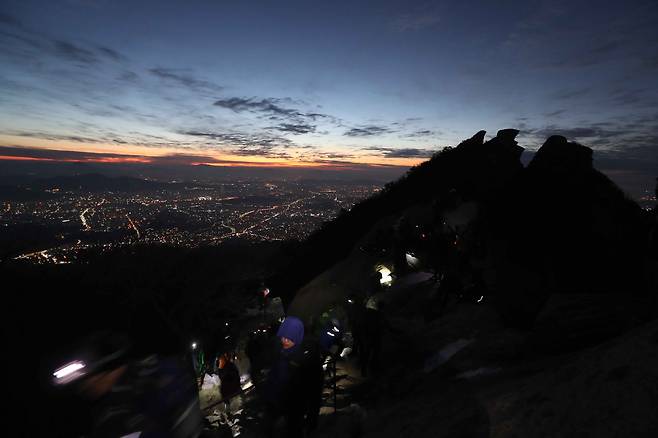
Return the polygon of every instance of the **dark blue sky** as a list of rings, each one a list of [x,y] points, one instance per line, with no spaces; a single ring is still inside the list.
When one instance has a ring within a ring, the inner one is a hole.
[[[520,144],[535,150],[549,134],[559,133],[594,148],[597,163],[611,174],[630,175],[651,187],[658,165],[658,1],[433,1],[233,1],[3,0],[0,11],[0,145],[124,155],[177,155],[182,161],[223,163],[232,161],[289,164],[372,163],[410,166],[443,146],[453,145],[483,128],[492,133],[511,126],[521,130]]]

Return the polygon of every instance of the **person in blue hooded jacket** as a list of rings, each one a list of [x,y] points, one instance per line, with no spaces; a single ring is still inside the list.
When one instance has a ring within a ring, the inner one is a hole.
[[[283,418],[285,423],[286,437],[291,438],[302,437],[304,428],[309,425],[313,426],[316,421],[320,403],[322,386],[321,375],[321,363],[317,349],[308,343],[304,344],[304,324],[299,318],[288,316],[282,323],[277,333],[281,346],[278,357],[273,364],[268,375],[265,396],[266,407],[265,418],[265,425],[268,436],[273,436],[279,419]]]

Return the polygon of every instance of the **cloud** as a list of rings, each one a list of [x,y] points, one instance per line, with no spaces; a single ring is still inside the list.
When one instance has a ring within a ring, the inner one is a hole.
[[[269,158],[284,159],[289,159],[293,157],[285,151],[275,150],[270,147],[242,147],[230,151],[233,155],[244,156],[256,156]]]
[[[70,151],[43,149],[12,146],[0,146],[0,155],[1,159],[8,159],[12,158],[19,159],[26,159],[50,161],[87,162],[108,162],[113,161],[118,162],[122,160],[127,161],[149,161],[144,157],[124,154],[104,153],[96,153],[77,151]]]
[[[566,110],[564,109],[561,109],[557,110],[547,113],[544,114],[545,117],[555,117],[560,115],[566,112]]]
[[[387,128],[379,126],[372,125],[359,128],[353,128],[345,132],[343,135],[353,137],[365,137],[382,135],[388,133],[393,132]]]
[[[240,146],[248,148],[258,148],[267,147],[271,148],[277,146],[288,146],[292,144],[290,140],[284,137],[272,135],[239,133],[222,133],[193,131],[182,131],[180,134],[196,137],[201,137],[213,140],[220,144],[230,146]]]
[[[429,13],[425,12],[410,13],[404,14],[397,17],[393,20],[391,24],[394,29],[401,32],[410,31],[417,31],[435,26],[442,20],[438,13]]]
[[[254,164],[254,163],[243,161],[217,159],[217,158],[205,155],[185,154],[177,154],[179,153],[156,157],[149,157],[153,165],[189,165],[212,164],[222,164],[233,165],[238,164],[243,165]]]
[[[387,158],[428,158],[432,156],[434,152],[429,150],[424,149],[412,148],[402,148],[402,149],[383,147],[369,147],[367,148],[363,148],[363,150],[383,152],[383,156]]]
[[[281,115],[303,115],[296,110],[289,108],[283,108],[278,104],[279,100],[274,98],[270,98],[258,100],[247,98],[232,97],[234,98],[223,99],[217,100],[214,105],[237,112],[248,111],[257,112],[261,111]]]
[[[26,27],[20,22],[11,16],[0,14],[0,27],[6,27],[0,31],[0,50],[7,54],[23,61],[27,58],[40,60],[45,55],[66,61],[84,65],[98,64],[102,59],[110,59],[114,61],[126,60],[127,58],[115,50],[105,46],[88,46],[61,39],[54,39],[49,35]]]
[[[307,161],[310,163],[323,164],[331,167],[331,169],[342,170],[352,170],[356,171],[373,170],[380,170],[388,172],[390,171],[395,172],[385,180],[390,181],[400,176],[409,169],[409,167],[392,164],[384,164],[380,163],[376,164],[372,164],[330,159],[316,159]]]
[[[325,160],[330,159],[330,160],[341,159],[351,159],[355,158],[355,154],[349,154],[332,152],[329,152],[325,153],[320,153],[316,154],[317,159],[321,159]]]
[[[266,164],[237,160],[225,160],[206,155],[186,154],[171,154],[163,156],[151,156],[108,153],[100,153],[56,150],[11,146],[0,146],[0,160],[43,161],[68,162],[111,163],[137,163],[168,166],[177,165],[224,164],[228,165],[261,166],[268,166]]]
[[[611,101],[614,105],[625,106],[625,105],[636,107],[640,106],[647,107],[658,107],[658,95],[653,90],[647,89],[639,89],[637,88],[633,89],[619,88],[614,90],[610,93],[611,97]]]
[[[20,21],[19,21],[14,17],[7,14],[1,13],[0,14],[0,24],[14,26],[20,27],[21,25]]]
[[[232,97],[215,101],[214,106],[224,108],[237,113],[247,112],[262,115],[273,121],[280,121],[284,122],[274,129],[285,132],[296,134],[311,132],[315,132],[316,126],[309,122],[315,122],[321,119],[340,126],[341,120],[330,115],[316,112],[305,112],[295,108],[285,105],[291,103],[295,103],[291,98],[264,98],[260,99],[252,98]]]
[[[187,72],[176,69],[158,68],[153,68],[148,71],[153,75],[161,79],[175,83],[196,90],[203,89],[207,89],[215,91],[221,91],[223,87],[205,80],[198,79],[192,76]]]
[[[53,43],[55,52],[59,57],[73,61],[91,64],[98,62],[98,57],[91,51],[81,47],[79,47],[69,42],[61,40],[58,40]]]
[[[127,144],[155,148],[168,148],[175,147],[181,149],[186,149],[191,148],[192,144],[159,136],[132,131],[128,132],[117,133],[92,124],[86,124],[81,127],[80,131],[90,133],[87,135],[71,135],[48,132],[32,131],[29,132],[8,130],[2,133],[6,135],[29,138],[35,138],[48,140],[90,144],[97,143],[104,143]]]
[[[30,138],[34,138],[57,141],[64,141],[84,143],[96,143],[102,141],[97,137],[88,137],[76,135],[63,135],[59,134],[47,133],[35,131],[30,132],[16,131],[10,131],[6,133],[7,135]]]
[[[289,99],[266,98],[259,100],[251,98],[245,98],[234,97],[230,98],[217,100],[213,105],[231,110],[237,113],[245,111],[254,112],[261,112],[279,116],[307,117],[314,120],[319,117],[329,117],[325,115],[317,113],[303,113],[296,109],[284,107],[280,104]]]
[[[97,49],[99,53],[103,54],[103,55],[116,61],[123,61],[128,59],[125,56],[110,48],[102,46],[99,46]]]
[[[136,73],[131,71],[126,71],[122,73],[121,73],[118,78],[123,81],[128,82],[134,83],[138,81],[140,76]]]
[[[564,90],[553,93],[552,98],[560,100],[570,100],[570,99],[582,97],[587,95],[591,93],[591,88],[587,87],[587,88],[574,89],[570,90]]]
[[[296,124],[284,123],[272,128],[284,132],[294,134],[305,134],[315,132],[317,126],[308,124]]]
[[[431,130],[418,130],[411,133],[401,135],[400,137],[403,138],[418,138],[431,136],[436,135],[436,132],[435,132]]]
[[[622,168],[628,164],[628,170],[641,169],[645,168],[647,164],[655,169],[658,163],[658,117],[648,115],[596,123],[592,123],[577,127],[571,127],[561,128],[555,125],[549,125],[536,129],[526,128],[523,133],[532,142],[537,142],[533,146],[540,146],[551,135],[558,134],[579,142],[596,150],[595,159],[609,168],[615,167],[613,161],[619,160],[619,167]]]
[[[616,129],[608,129],[598,125],[594,124],[586,127],[562,128],[552,125],[547,126],[539,129],[526,129],[526,133],[539,138],[547,138],[552,135],[561,135],[569,139],[596,138],[610,139],[618,137],[627,133],[627,131]]]

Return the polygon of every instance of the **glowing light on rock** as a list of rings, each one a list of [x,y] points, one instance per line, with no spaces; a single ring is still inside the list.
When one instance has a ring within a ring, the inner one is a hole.
[[[380,283],[383,285],[390,285],[392,281],[392,278],[390,269],[384,266],[380,266],[382,267],[379,267],[378,271],[381,275]]]
[[[410,253],[406,253],[405,255],[406,261],[409,267],[413,268],[417,268],[420,262],[419,259]]]

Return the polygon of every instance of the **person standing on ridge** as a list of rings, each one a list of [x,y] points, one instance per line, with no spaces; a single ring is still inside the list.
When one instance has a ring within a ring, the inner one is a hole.
[[[222,399],[225,405],[225,411],[228,424],[232,431],[233,436],[239,435],[239,426],[235,418],[238,412],[242,407],[242,390],[240,382],[240,376],[239,371],[233,360],[233,354],[229,352],[225,352],[219,357],[218,364],[218,373],[220,381],[220,391]]]
[[[307,421],[313,426],[317,420],[322,384],[314,385],[316,379],[310,380],[317,374],[312,371],[322,363],[315,359],[317,349],[304,346],[304,323],[298,318],[288,315],[280,326],[277,335],[281,343],[279,354],[269,373],[265,391],[265,427],[267,436],[274,437],[278,422],[282,417],[285,422],[285,437],[290,438],[299,438],[303,436],[305,416]]]

